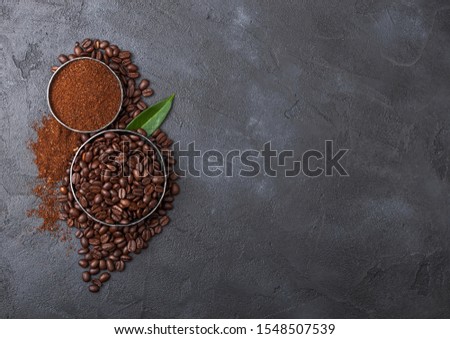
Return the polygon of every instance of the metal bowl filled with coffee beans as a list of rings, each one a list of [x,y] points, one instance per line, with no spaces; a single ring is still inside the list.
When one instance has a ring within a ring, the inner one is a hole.
[[[159,150],[145,135],[131,131],[115,129],[103,131],[91,137],[79,148],[74,157],[70,169],[70,188],[76,202],[85,215],[79,216],[77,220],[90,218],[99,223],[109,226],[131,226],[139,223],[151,215],[158,207],[163,199],[167,184],[167,173],[162,154]]]

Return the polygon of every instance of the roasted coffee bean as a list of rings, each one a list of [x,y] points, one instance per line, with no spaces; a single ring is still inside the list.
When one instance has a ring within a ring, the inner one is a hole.
[[[109,42],[105,40],[104,40],[100,42],[99,47],[101,49],[105,49],[109,46]]]
[[[89,48],[92,44],[92,40],[90,39],[84,39],[82,42],[81,46],[86,49],[87,48]]]
[[[107,251],[111,251],[117,246],[113,243],[104,243],[106,244],[102,244],[102,249]]]
[[[144,136],[147,136],[147,133],[144,129],[140,128],[136,130],[136,132]]]
[[[119,238],[117,238],[114,240],[114,244],[119,248],[120,248],[124,247],[122,245],[124,242],[126,245],[126,239],[123,237]]]
[[[119,70],[119,64],[118,64],[114,62],[110,62],[109,66],[112,70],[117,71]]]
[[[177,183],[173,183],[171,187],[171,194],[174,195],[178,195],[180,190],[179,187],[179,185]]]
[[[78,264],[83,268],[84,268],[88,267],[89,263],[87,260],[83,259],[82,259],[80,260],[79,260]]]
[[[154,91],[152,89],[148,88],[142,91],[142,95],[145,97],[149,97],[153,95],[154,93]]]
[[[131,63],[131,58],[125,58],[127,59],[122,59],[122,64],[123,66],[127,66],[131,64],[132,62]]]
[[[84,154],[85,156],[85,160],[83,160],[87,163],[91,162],[93,157],[93,153],[89,151]]]
[[[94,198],[94,204],[99,204],[103,201],[103,197],[102,194],[96,194]]]
[[[128,243],[128,247],[127,247],[129,252],[131,253],[135,252],[137,247],[136,242],[135,240],[130,240]]]
[[[102,284],[103,283],[109,280],[110,278],[110,274],[106,272],[104,273],[102,273],[99,278],[99,280]]]
[[[98,274],[100,272],[99,268],[90,268],[89,271],[89,273],[92,275],[90,276]]]
[[[151,219],[149,224],[149,228],[150,227],[152,228],[158,225],[159,224],[159,220],[155,218],[153,219]]]
[[[103,235],[107,233],[108,231],[108,227],[106,226],[101,226],[101,227],[98,232],[99,232],[100,235]],[[109,234],[108,235],[109,237]]]
[[[82,274],[82,280],[85,282],[89,282],[91,279],[91,275],[88,271],[84,271]]]
[[[124,188],[120,188],[118,192],[118,196],[120,199],[124,199],[125,198],[127,193],[125,189]]]
[[[159,185],[163,183],[164,183],[164,177],[162,176],[153,176],[152,181],[155,184]]]
[[[93,238],[89,239],[89,244],[95,246],[101,245],[100,244],[100,240],[96,238]]]
[[[121,64],[120,63],[119,68],[120,75],[125,76],[127,73],[127,71],[123,64]]]
[[[83,50],[80,46],[76,46],[74,49],[74,51],[75,55],[80,56],[83,51]]]
[[[148,230],[144,230],[142,234],[142,238],[145,242],[146,241],[150,240],[151,236],[151,232]]]
[[[113,48],[113,57],[111,57],[111,60],[119,65],[122,63],[122,59],[119,58],[115,55],[114,55],[116,52]],[[126,82],[127,81],[123,82],[126,83]]]
[[[107,267],[108,271],[112,272],[116,269],[115,268],[113,260],[109,259],[107,259],[106,262]]]
[[[143,248],[144,240],[140,237],[139,236],[136,240],[136,247],[137,249],[141,249]]]
[[[92,229],[88,229],[90,230],[85,231],[84,236],[88,239],[92,238],[93,236],[94,238],[94,230]]]
[[[72,176],[72,181],[73,185],[77,185],[79,182],[81,177],[79,173],[74,173]]]
[[[98,279],[93,279],[92,281],[93,285],[95,285],[99,287],[99,289],[102,285],[102,282]]]
[[[100,236],[100,240],[101,244],[104,244],[108,242],[110,238],[110,235],[108,234],[104,234]]]
[[[126,241],[122,241],[122,242],[117,244],[117,246],[116,244],[117,248],[122,249],[126,246],[127,246],[127,242]]]
[[[130,72],[134,72],[138,70],[138,67],[136,65],[132,64],[128,64],[127,66],[126,64],[126,69]]]
[[[104,138],[108,139],[112,139],[116,137],[116,134],[113,132],[108,132],[104,134]]]
[[[58,59],[62,65],[63,64],[65,63],[70,60],[68,58],[66,55],[62,54],[58,56]]]
[[[99,265],[99,261],[98,259],[94,259],[88,264],[90,264],[90,268],[97,268]]]
[[[115,263],[115,269],[120,272],[122,272],[123,271],[125,267],[125,263],[121,260],[117,261]]]
[[[109,46],[105,48],[105,52],[108,57],[111,58],[113,57],[113,49]]]
[[[119,53],[118,56],[119,58],[123,59],[130,58],[131,54],[129,51],[123,51]]]
[[[79,210],[75,208],[71,208],[69,211],[69,215],[70,213],[71,217],[78,218],[80,215],[80,210]]]
[[[81,246],[84,248],[88,248],[89,246],[89,242],[87,238],[86,237],[82,237],[80,240]]]
[[[161,227],[162,226],[166,226],[170,221],[169,217],[167,216],[163,216],[160,220]]]
[[[83,248],[78,250],[78,254],[82,255],[88,253],[89,251],[89,249],[87,248]]]
[[[142,91],[146,89],[147,87],[148,89],[149,84],[150,84],[148,80],[146,79],[142,79],[139,85],[139,89]]]
[[[143,109],[147,108],[147,104],[143,101],[142,100],[137,103],[137,107],[141,110],[145,110]]]
[[[99,292],[100,288],[99,286],[93,284],[89,286],[89,291],[93,293],[95,293]]]
[[[106,269],[107,265],[106,267],[106,261],[102,259],[100,260],[99,261],[99,266],[98,266],[101,271]]]
[[[82,213],[78,218],[78,222],[81,223],[83,223],[87,221],[87,215],[84,213]],[[88,206],[84,206],[82,207],[86,207]]]
[[[92,251],[93,258],[98,259],[98,260],[102,258],[102,256],[103,256],[101,252],[97,250],[93,250],[95,251]]]

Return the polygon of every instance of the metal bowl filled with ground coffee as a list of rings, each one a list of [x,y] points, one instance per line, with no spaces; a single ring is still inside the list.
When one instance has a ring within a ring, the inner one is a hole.
[[[88,57],[80,57],[69,61],[59,67],[50,79],[47,90],[47,100],[50,111],[57,121],[70,130],[81,133],[91,133],[100,131],[110,125],[117,117],[121,111],[123,100],[123,90],[121,82],[117,75],[105,64],[98,60]]]
[[[103,131],[91,137],[79,148],[74,157],[70,169],[70,188],[76,202],[80,207],[83,213],[78,209],[70,208],[69,215],[77,218],[78,222],[83,223],[89,218],[99,223],[109,226],[129,226],[136,225],[153,214],[163,200],[167,184],[167,172],[163,157],[157,146],[143,134],[125,130],[115,129]]]

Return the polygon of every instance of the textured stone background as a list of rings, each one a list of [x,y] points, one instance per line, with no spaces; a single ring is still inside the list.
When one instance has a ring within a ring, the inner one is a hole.
[[[341,1],[243,2],[209,1],[175,2],[131,1],[0,1],[0,178],[0,317],[270,317],[450,317],[449,197],[450,133],[450,4],[448,0]],[[188,177],[181,182],[183,190],[171,215],[173,222],[122,274],[116,274],[99,295],[89,294],[81,280],[76,254],[48,235],[34,232],[39,220],[26,218],[25,211],[37,203],[29,191],[36,174],[26,142],[35,135],[30,126],[47,110],[45,91],[55,57],[86,36],[104,38],[132,51],[143,74],[152,81],[156,94],[148,103],[177,92],[176,104],[164,127],[174,139],[187,143],[195,140],[200,150],[260,148],[270,139],[276,149],[291,148],[299,155],[309,148],[323,149],[324,140],[333,139],[338,147],[352,149],[343,162],[351,177],[289,178],[259,176],[253,179]]]

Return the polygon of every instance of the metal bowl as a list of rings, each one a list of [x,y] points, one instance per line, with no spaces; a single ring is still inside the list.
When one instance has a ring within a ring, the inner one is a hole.
[[[69,176],[70,180],[70,189],[74,198],[76,202],[80,208],[88,217],[96,222],[100,223],[107,226],[114,226],[121,227],[132,226],[139,223],[143,221],[150,216],[157,210],[161,203],[164,197],[166,191],[167,185],[167,179],[168,175],[166,166],[165,166],[163,157],[160,151],[156,145],[148,138],[137,132],[119,129],[109,129],[96,134],[91,137],[85,142],[81,145],[75,154],[71,163]],[[110,224],[96,218],[92,215],[84,208],[81,205],[75,193],[74,187],[72,182],[73,168],[76,160],[82,149],[88,144],[92,142],[97,138],[109,132],[112,132],[120,134],[130,134],[138,136],[154,149],[159,158],[163,170],[164,176],[164,189],[158,202],[156,206],[146,215],[139,219],[132,222],[128,224]]]
[[[98,132],[109,126],[113,122],[115,121],[119,114],[122,109],[123,100],[124,96],[122,83],[119,78],[112,70],[109,66],[102,62],[96,59],[88,57],[78,57],[80,58],[73,59],[67,62],[60,66],[56,72],[51,77],[47,87],[47,101],[49,109],[54,118],[62,125],[66,128],[74,132],[81,133],[93,133]],[[88,59],[99,63],[105,67],[113,74],[117,81],[119,85],[121,94],[120,103],[117,112],[114,116],[110,121],[100,128],[93,130],[78,130],[71,127],[67,125],[59,119],[57,115],[53,110],[50,101],[50,92],[52,83],[56,75],[70,63],[79,61],[84,59]]]

